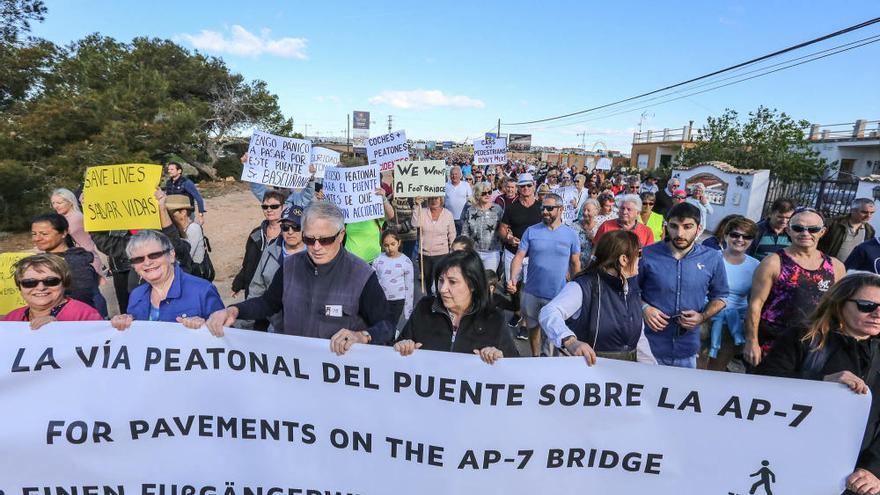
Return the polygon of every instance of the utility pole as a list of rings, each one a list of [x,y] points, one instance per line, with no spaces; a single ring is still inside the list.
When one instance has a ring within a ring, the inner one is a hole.
[[[307,123],[303,125],[306,127],[304,127],[305,131],[304,138],[307,138],[308,136],[308,130],[309,124]]]
[[[499,117],[497,127],[497,131],[496,138],[500,138],[501,136],[501,120]],[[509,142],[508,143],[509,145]]]
[[[388,132],[391,133],[392,131],[392,115],[388,115]]]
[[[582,137],[582,142],[581,146],[584,150],[586,153],[585,139],[586,133],[585,131],[581,133],[577,133],[576,135]]]
[[[351,143],[350,136],[350,114],[346,114],[346,118],[347,122],[346,127],[346,142],[349,147],[350,147]]]

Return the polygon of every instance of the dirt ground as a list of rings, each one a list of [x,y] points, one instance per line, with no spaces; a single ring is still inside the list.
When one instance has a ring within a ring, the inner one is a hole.
[[[209,239],[213,250],[210,255],[215,267],[217,274],[214,282],[226,304],[242,301],[243,295],[234,300],[231,295],[231,286],[233,278],[240,268],[244,250],[246,236],[263,218],[258,202],[245,184],[238,182],[216,182],[206,184],[200,182],[199,187],[206,202],[205,233]],[[30,240],[30,233],[0,234],[0,252],[21,251],[35,251]],[[107,299],[111,314],[118,313],[111,282],[103,285],[102,291]]]

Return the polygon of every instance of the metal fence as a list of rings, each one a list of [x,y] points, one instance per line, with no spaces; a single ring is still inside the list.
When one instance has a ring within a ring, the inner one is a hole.
[[[797,206],[811,207],[821,212],[827,218],[842,215],[849,212],[850,205],[856,196],[858,182],[839,180],[818,179],[808,180],[785,180],[773,177],[770,181],[761,217],[766,217],[773,202],[778,199],[785,198],[792,200]]]

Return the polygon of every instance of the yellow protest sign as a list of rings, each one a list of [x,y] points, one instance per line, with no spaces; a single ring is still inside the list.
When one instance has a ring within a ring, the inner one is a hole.
[[[13,252],[11,253],[0,253],[0,315],[5,315],[14,309],[19,308],[25,305],[24,301],[21,297],[20,292],[14,281],[14,265],[17,261],[35,253],[19,252]]]
[[[138,164],[90,166],[85,173],[83,196],[83,210],[85,230],[89,232],[115,230],[144,229],[160,229],[158,204],[154,196],[155,190],[159,183],[164,168],[160,165]]]

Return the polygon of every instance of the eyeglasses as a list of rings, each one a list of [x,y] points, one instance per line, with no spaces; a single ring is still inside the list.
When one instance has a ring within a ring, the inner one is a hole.
[[[282,223],[280,227],[280,228],[282,232],[287,232],[291,231],[296,232],[300,232],[301,230],[301,226],[289,223]]]
[[[261,208],[264,210],[268,210],[270,209],[274,210],[278,209],[283,205],[279,204],[261,204]]]
[[[676,195],[675,194],[674,199],[686,199],[686,196],[680,195]]]
[[[851,301],[855,303],[858,311],[862,313],[871,313],[875,311],[879,306],[880,308],[880,303],[875,302],[866,300],[856,299],[849,299],[846,301]]]
[[[811,234],[815,234],[823,230],[824,226],[808,226],[796,225],[792,224],[794,225],[790,225],[791,230],[796,233],[801,233],[805,231],[809,232]]]
[[[534,187],[534,184],[521,184],[523,185],[518,185],[519,188],[527,188]]]
[[[735,239],[739,239],[752,240],[756,237],[754,235],[750,235],[738,232],[731,232],[727,234],[729,238]]]
[[[553,211],[553,210],[561,207],[561,205],[543,205],[542,208],[545,211],[549,212]]]
[[[131,257],[129,262],[133,265],[141,264],[148,258],[151,260],[156,260],[169,253],[171,250],[164,250],[162,251],[150,253],[144,256]]]
[[[482,191],[481,194],[481,196],[487,196],[491,195],[491,191]]]
[[[28,289],[32,289],[37,287],[41,283],[46,287],[56,287],[62,283],[62,279],[59,277],[48,277],[44,279],[24,279],[19,282],[20,287]]]
[[[651,202],[645,201],[644,200],[643,205],[652,206],[656,203],[655,202]]]
[[[316,244],[316,243],[322,246],[328,246],[335,242],[337,238],[341,232],[341,230],[335,234],[331,236],[325,237],[316,238],[316,237],[303,236],[302,240],[304,244],[308,246],[312,246]]]

